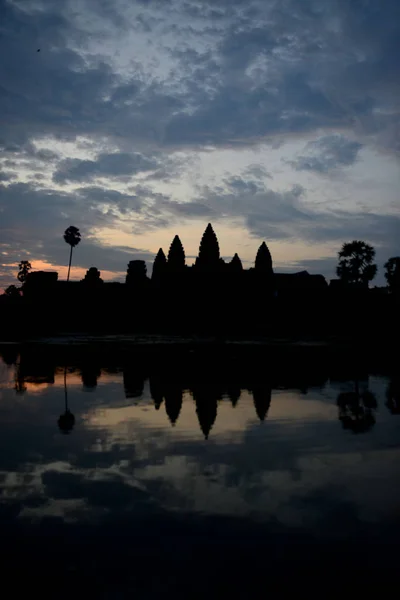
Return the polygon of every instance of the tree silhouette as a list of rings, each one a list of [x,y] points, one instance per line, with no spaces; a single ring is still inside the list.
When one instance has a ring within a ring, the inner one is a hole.
[[[160,248],[155,258],[153,265],[152,276],[152,280],[157,281],[163,278],[166,272],[167,266],[167,261],[166,257],[162,248]]]
[[[5,295],[11,298],[19,298],[21,297],[20,292],[20,288],[14,285],[9,285],[5,290]]]
[[[185,266],[185,254],[183,246],[178,235],[175,235],[170,247],[168,254],[168,269],[173,272],[179,272],[184,270]]]
[[[101,273],[96,267],[92,267],[88,269],[82,282],[91,286],[95,286],[103,283],[103,279],[101,279]]]
[[[126,284],[131,285],[139,285],[146,281],[147,277],[147,269],[145,261],[141,260],[131,260],[128,265],[126,279]]]
[[[235,273],[239,273],[243,271],[243,266],[241,260],[236,252],[229,264],[229,268],[231,272]]]
[[[72,254],[73,248],[77,246],[81,240],[81,235],[79,229],[73,226],[69,226],[65,231],[63,236],[66,243],[70,245],[70,253],[68,271],[67,277],[67,281],[69,281],[71,264],[72,260]]]
[[[388,286],[391,292],[400,292],[400,257],[392,257],[386,262],[384,266],[385,270],[385,277],[387,281]]]
[[[28,274],[32,267],[31,268],[31,263],[28,261],[21,261],[18,266],[19,270],[18,275],[17,273],[17,278],[21,283],[25,283]]]
[[[199,254],[196,260],[196,267],[207,270],[216,270],[220,264],[220,254],[218,240],[211,224],[209,223],[205,230],[200,243]]]
[[[269,250],[264,240],[260,246],[257,252],[255,263],[255,267],[256,271],[265,273],[266,274],[272,274],[272,258]]]
[[[353,285],[361,285],[367,287],[369,282],[375,277],[377,270],[377,266],[373,262],[375,255],[375,251],[373,247],[362,241],[355,240],[344,244],[338,254],[339,260],[336,272],[339,278],[345,283]]]

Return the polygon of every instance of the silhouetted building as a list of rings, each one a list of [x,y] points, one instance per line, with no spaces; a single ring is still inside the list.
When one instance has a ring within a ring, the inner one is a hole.
[[[144,284],[147,280],[147,269],[145,261],[141,260],[133,260],[129,262],[127,271],[126,280],[126,284],[130,286],[140,286]]]
[[[167,270],[167,260],[162,248],[160,248],[156,256],[153,264],[152,277],[152,281],[158,282],[162,282],[166,274]]]
[[[201,240],[199,250],[199,254],[195,262],[195,267],[200,270],[205,271],[214,272],[218,271],[221,265],[220,260],[220,251],[217,237],[210,223],[209,222]]]
[[[255,263],[255,270],[258,272],[263,274],[267,276],[271,276],[273,272],[272,262],[272,258],[269,250],[264,240],[260,246],[257,252]]]
[[[170,247],[168,255],[168,271],[171,273],[182,273],[185,268],[185,254],[183,246],[178,235],[175,235]]]
[[[22,287],[23,293],[25,297],[36,296],[43,296],[50,293],[54,290],[58,280],[58,272],[35,271],[27,274],[26,279]]]
[[[92,268],[88,269],[82,282],[91,287],[96,286],[103,284],[103,280],[101,277],[101,272],[95,267],[90,267]]]
[[[237,253],[235,253],[232,259],[228,265],[229,269],[229,271],[233,274],[238,274],[242,273],[243,269],[243,266],[241,261]]]

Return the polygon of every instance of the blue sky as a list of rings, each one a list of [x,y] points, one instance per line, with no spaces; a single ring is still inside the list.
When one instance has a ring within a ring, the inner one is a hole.
[[[75,252],[73,278],[81,278],[86,269],[96,265],[107,279],[123,279],[129,259],[144,258],[150,264],[160,245],[166,252],[175,232],[181,236],[190,263],[196,255],[201,234],[210,220],[215,226],[223,256],[229,259],[237,250],[246,268],[252,264],[258,246],[264,239],[272,252],[275,270],[307,270],[333,278],[337,252],[343,242],[361,238],[375,246],[380,268],[389,256],[400,255],[399,151],[400,147],[399,95],[400,4],[394,0],[279,0],[64,0],[0,1],[0,219],[0,288],[14,282],[17,261],[29,258],[35,268],[57,269],[63,277],[69,253],[61,234],[71,223],[81,229],[83,240]],[[376,284],[384,283],[382,267]]]

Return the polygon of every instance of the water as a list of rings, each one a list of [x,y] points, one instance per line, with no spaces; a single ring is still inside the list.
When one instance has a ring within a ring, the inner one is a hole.
[[[220,379],[216,368],[198,373],[151,369],[152,357],[145,361],[125,360],[123,365],[96,364],[89,359],[60,365],[52,354],[46,358],[17,356],[0,362],[0,522],[2,533],[2,565],[8,570],[22,564],[31,569],[30,583],[43,576],[43,566],[63,579],[62,589],[77,586],[101,597],[128,597],[132,590],[140,591],[140,597],[155,597],[166,591],[186,597],[209,597],[215,592],[242,598],[266,584],[289,585],[286,575],[294,573],[298,581],[309,578],[312,563],[313,578],[342,573],[339,583],[361,568],[363,575],[355,585],[390,584],[396,570],[400,524],[400,427],[398,379],[390,373],[356,373],[354,377],[330,376],[309,365],[306,373],[298,369],[294,376],[290,364],[275,378],[266,368],[255,371],[225,370]]]

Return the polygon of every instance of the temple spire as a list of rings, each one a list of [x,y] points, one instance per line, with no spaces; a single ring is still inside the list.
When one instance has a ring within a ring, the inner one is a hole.
[[[201,240],[199,250],[199,254],[196,260],[196,267],[206,270],[213,270],[217,269],[220,263],[220,254],[218,240],[211,224],[209,223],[206,228]]]

